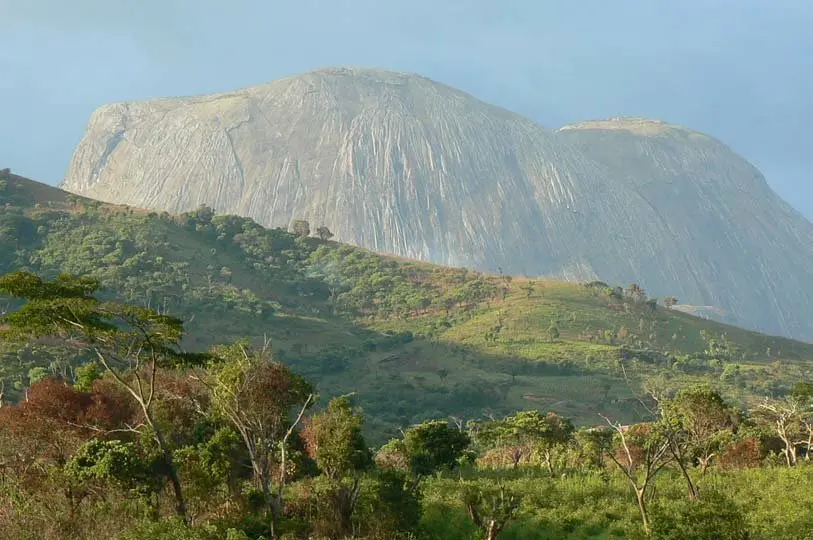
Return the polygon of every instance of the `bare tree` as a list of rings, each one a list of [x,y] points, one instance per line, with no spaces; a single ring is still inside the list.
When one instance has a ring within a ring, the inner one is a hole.
[[[607,454],[627,479],[634,492],[645,532],[649,535],[650,527],[647,500],[655,477],[673,458],[670,449],[670,441],[655,424],[639,424],[632,426],[624,426],[602,415],[606,422],[616,433],[616,444],[608,449]]]
[[[464,485],[463,494],[463,500],[469,516],[472,521],[482,532],[485,540],[496,540],[505,527],[515,515],[521,504],[521,498],[514,494],[507,493],[504,485],[500,483],[496,488],[489,489],[474,485]]]
[[[768,423],[781,441],[783,445],[781,452],[785,458],[788,467],[796,466],[798,459],[798,451],[797,447],[810,442],[810,437],[804,438],[803,428],[805,424],[803,420],[805,416],[802,404],[794,397],[789,397],[782,401],[765,399],[759,408],[762,418]]]

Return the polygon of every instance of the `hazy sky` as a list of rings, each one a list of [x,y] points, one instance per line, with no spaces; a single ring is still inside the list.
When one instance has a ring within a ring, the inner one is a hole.
[[[809,217],[813,217],[813,141],[808,128],[813,123],[813,2],[809,0],[87,0],[0,0],[0,166],[52,184],[60,181],[92,110],[107,102],[228,90],[320,67],[343,65],[379,67],[421,73],[554,127],[577,120],[620,115],[643,115],[685,125],[717,136],[760,167],[776,190]]]

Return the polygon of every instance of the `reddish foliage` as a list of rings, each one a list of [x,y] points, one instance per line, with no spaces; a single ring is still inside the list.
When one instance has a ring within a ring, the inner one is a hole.
[[[111,392],[112,387],[101,385],[91,393],[81,392],[58,380],[46,378],[30,386],[25,403],[0,407],[0,462],[19,472],[29,471],[33,465],[64,464],[81,444],[90,438],[121,426],[126,421],[133,417],[133,410],[125,396]]]
[[[118,429],[126,425],[135,425],[141,422],[141,411],[136,403],[126,390],[113,380],[104,378],[94,381],[91,396],[92,404],[86,408],[82,417],[83,423],[97,427],[103,430]]]
[[[310,459],[315,460],[318,450],[317,435],[312,418],[307,418],[302,421],[302,427],[299,434],[306,454]]]
[[[719,461],[721,468],[728,469],[755,468],[760,466],[766,455],[765,449],[759,439],[750,437],[738,441],[727,446],[721,456]]]
[[[177,445],[187,444],[195,435],[196,426],[201,419],[201,412],[209,409],[209,394],[207,388],[200,382],[191,378],[185,373],[168,370],[159,370],[156,383],[158,388],[154,412],[156,420],[164,427],[166,437]]]

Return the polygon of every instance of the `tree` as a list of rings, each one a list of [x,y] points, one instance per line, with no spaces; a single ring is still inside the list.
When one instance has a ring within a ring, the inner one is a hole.
[[[545,415],[536,410],[518,412],[512,416],[499,420],[473,425],[472,430],[478,443],[488,448],[503,448],[509,450],[514,468],[524,459],[526,459],[535,451],[539,451],[543,458],[550,474],[554,476],[553,455],[555,449],[571,440],[574,428],[569,420],[552,412]]]
[[[567,444],[573,438],[574,427],[570,420],[555,413],[550,412],[545,415],[542,423],[538,424],[539,432],[539,440],[537,446],[543,457],[551,477],[555,476],[552,458],[555,450]]]
[[[505,527],[516,514],[521,504],[521,496],[508,492],[503,484],[493,487],[485,487],[472,482],[463,483],[461,495],[468,514],[472,521],[481,531],[485,540],[496,540]]]
[[[330,538],[343,538],[352,533],[352,519],[360,493],[360,473],[372,465],[372,456],[364,441],[361,432],[363,420],[360,412],[353,410],[349,396],[343,396],[331,400],[326,411],[315,415],[305,423],[302,435],[307,452],[327,478],[329,482],[329,491],[321,498],[327,498],[330,516],[328,531]]]
[[[460,458],[471,443],[470,437],[464,432],[452,427],[446,421],[429,421],[409,428],[404,432],[403,447],[405,452],[408,457],[410,470],[418,479],[444,468],[454,469],[457,465]]]
[[[299,237],[306,237],[310,235],[310,226],[307,220],[294,220],[291,225],[291,232]]]
[[[95,438],[85,443],[65,465],[65,470],[69,477],[80,481],[99,480],[116,486],[125,491],[146,497],[160,489],[160,475],[155,473],[159,467],[156,461],[160,461],[161,456],[151,456],[138,447],[136,443],[117,440],[103,440]]]
[[[805,423],[805,404],[792,394],[784,399],[774,400],[766,398],[757,411],[759,418],[768,425],[780,440],[783,446],[781,452],[784,457],[788,467],[794,467],[797,463],[798,447],[806,442],[804,429]]]
[[[330,401],[327,410],[315,415],[306,422],[302,434],[307,452],[324,474],[334,480],[365,470],[372,464],[372,456],[361,433],[363,418],[360,412],[352,408],[350,396],[341,396]]]
[[[547,329],[547,333],[550,341],[553,342],[560,338],[560,332],[558,326],[555,321],[552,321]]]
[[[809,461],[813,460],[813,383],[802,381],[798,381],[791,392],[791,397],[799,403],[801,411],[800,410],[799,420],[804,432],[803,441],[805,448],[805,461]]]
[[[631,299],[636,302],[643,302],[646,298],[646,292],[642,287],[634,283],[627,286],[625,293]]]
[[[215,348],[214,353],[219,360],[210,374],[196,377],[210,390],[212,406],[215,412],[232,424],[243,440],[251,462],[255,487],[261,492],[265,504],[271,505],[273,528],[283,512],[283,490],[287,482],[289,441],[315,396],[309,383],[289,370],[284,364],[274,361],[269,346],[256,353],[243,343],[230,346]],[[271,486],[274,463],[278,466],[277,493],[272,495]],[[292,419],[292,409],[296,414]]]
[[[607,449],[611,447],[613,440],[613,430],[603,427],[582,428],[575,432],[574,438],[579,448],[581,456],[583,462],[596,469],[604,469],[605,465],[604,458]]]
[[[334,235],[329,229],[329,228],[323,225],[317,228],[316,233],[319,238],[324,241],[330,240]]]
[[[706,387],[680,389],[674,398],[664,403],[662,413],[665,421],[674,431],[673,445],[677,448],[685,447],[689,454],[690,459],[697,460],[701,469],[701,474],[705,474],[712,460],[733,437],[734,417],[730,407],[718,392]]]
[[[171,367],[201,361],[198,356],[185,354],[179,349],[184,327],[179,319],[159,314],[152,310],[114,302],[104,302],[93,296],[99,287],[98,281],[88,278],[75,278],[63,275],[50,282],[28,272],[17,272],[0,277],[0,292],[25,300],[23,306],[4,317],[3,321],[7,326],[3,333],[6,338],[24,340],[46,336],[55,336],[76,347],[79,353],[89,352],[94,355],[120,386],[126,390],[141,410],[143,423],[132,428],[136,432],[149,431],[160,449],[174,493],[177,513],[184,520],[188,519],[182,488],[173,457],[172,450],[161,427],[155,420],[156,379],[159,367]]]
[[[607,454],[627,479],[634,492],[645,532],[649,537],[650,531],[650,522],[647,501],[655,478],[664,467],[671,461],[670,442],[656,423],[637,424],[632,426],[624,426],[619,423],[615,423],[604,417],[608,424],[616,433],[614,444],[609,450]]]
[[[371,493],[370,518],[369,528],[372,534],[369,538],[408,538],[410,533],[418,527],[422,512],[420,497],[410,487],[407,476],[404,472],[388,469],[384,469],[377,472]]]

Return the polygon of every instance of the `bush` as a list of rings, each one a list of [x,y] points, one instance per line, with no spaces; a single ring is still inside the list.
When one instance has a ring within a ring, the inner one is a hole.
[[[654,508],[651,517],[652,540],[748,540],[749,536],[744,515],[736,504],[726,496],[716,491],[709,491],[696,501],[685,499],[672,500],[667,505],[663,502]]]
[[[148,521],[139,522],[118,536],[118,540],[143,540],[147,539],[156,540],[248,540],[248,536],[242,531],[235,529],[230,529],[223,531],[218,531],[216,527],[208,525],[192,527],[185,525],[182,520],[176,518],[158,522]]]

